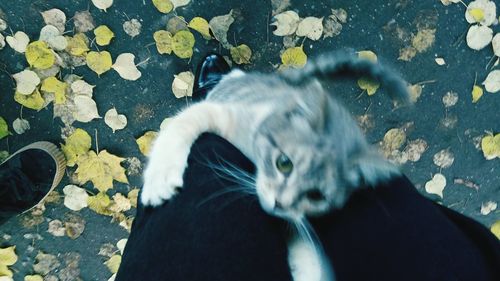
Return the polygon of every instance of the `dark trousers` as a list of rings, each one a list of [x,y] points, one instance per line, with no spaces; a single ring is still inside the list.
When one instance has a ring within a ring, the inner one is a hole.
[[[261,209],[256,198],[232,192],[216,196],[236,186],[234,182],[214,171],[209,163],[229,162],[252,174],[256,167],[227,141],[214,135],[203,134],[193,146],[189,160],[189,166],[185,174],[183,191],[172,200],[158,208],[145,208],[139,204],[137,213],[116,280],[121,281],[135,280],[176,281],[186,280],[241,281],[291,280],[287,260],[286,236],[288,229],[285,223],[264,213]],[[496,280],[500,280],[500,242],[487,229],[474,221],[455,212],[435,204],[421,196],[407,179],[401,177],[372,189],[364,189],[355,193],[344,208],[327,216],[311,221],[331,261],[338,280]]]

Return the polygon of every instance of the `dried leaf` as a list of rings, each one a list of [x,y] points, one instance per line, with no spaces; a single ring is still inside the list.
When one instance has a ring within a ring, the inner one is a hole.
[[[490,26],[495,22],[496,18],[496,6],[493,1],[485,0],[477,0],[469,3],[465,13],[465,17],[468,23],[478,23],[484,26]]]
[[[490,229],[493,234],[500,240],[500,220],[497,220],[491,227]]]
[[[35,258],[36,262],[33,266],[34,271],[39,274],[44,275],[44,276],[48,274],[52,271],[56,269],[60,266],[60,262],[58,260],[56,256],[49,254],[45,254],[41,252],[39,252]]]
[[[171,1],[169,0],[152,0],[154,6],[157,8],[159,12],[164,13],[168,13],[172,11],[174,7]]]
[[[113,134],[116,130],[120,130],[126,127],[127,123],[127,119],[126,116],[121,114],[119,115],[115,107],[106,112],[104,119],[105,123],[113,130]]]
[[[68,208],[74,211],[78,211],[88,206],[87,201],[87,200],[89,196],[86,191],[86,190],[75,185],[67,185],[63,188],[63,192],[65,196],[64,199],[64,205]]]
[[[100,46],[106,46],[110,44],[111,39],[115,37],[115,36],[111,29],[105,25],[102,25],[93,30],[95,37],[96,35],[96,43]]]
[[[307,56],[304,52],[303,50],[303,46],[299,46],[301,47],[294,47],[286,49],[281,56],[281,60],[283,64],[285,67],[300,68],[304,67],[307,62]]]
[[[54,65],[55,61],[55,57],[54,52],[50,50],[46,42],[40,41],[35,41],[27,45],[25,53],[26,59],[30,66],[39,69],[45,69],[49,68]]]
[[[0,116],[0,139],[1,139],[9,135],[10,135],[10,133],[8,129],[8,125],[6,121],[3,117]]]
[[[50,25],[46,25],[41,29],[40,34],[39,41],[43,41],[47,43],[52,49],[59,51],[65,50],[68,44],[66,37],[62,36],[61,33],[57,27]]]
[[[293,35],[296,31],[298,27],[300,20],[300,18],[298,14],[294,11],[288,11],[281,13],[274,16],[275,22],[271,23],[272,26],[276,26],[276,28],[273,32],[274,35],[281,36]]]
[[[113,255],[109,260],[104,263],[110,271],[112,273],[117,273],[122,259],[120,255]]]
[[[117,194],[113,195],[113,204],[109,207],[110,211],[117,213],[121,212],[125,212],[131,209],[131,203],[129,199],[122,194],[120,193],[115,193]]]
[[[474,85],[472,91],[472,101],[473,103],[477,103],[480,98],[481,98],[483,94],[483,90],[480,86]]]
[[[480,212],[481,212],[482,215],[487,215],[491,213],[493,211],[497,209],[497,203],[493,201],[488,201],[484,203],[482,203]]]
[[[442,174],[438,173],[433,176],[432,180],[428,181],[425,185],[425,189],[427,193],[434,194],[435,194],[443,198],[443,191],[446,185],[446,179]]]
[[[242,44],[236,47],[231,47],[230,50],[231,56],[234,62],[239,65],[240,64],[249,64],[251,59],[252,53],[251,49],[245,44]]]
[[[452,152],[448,149],[443,149],[434,155],[433,160],[434,164],[442,168],[447,168],[451,166],[453,164],[454,160],[454,156]]]
[[[415,139],[417,140],[409,141],[403,152],[408,160],[409,161],[416,162],[420,160],[422,154],[427,150],[428,146],[427,142],[425,140],[421,139]]]
[[[36,90],[30,95],[23,95],[16,91],[15,95],[14,96],[14,100],[20,104],[28,108],[36,110],[40,110],[46,106],[45,101],[41,95],[38,89],[34,89]]]
[[[65,236],[66,230],[62,222],[61,221],[56,219],[49,222],[47,232],[51,234],[56,237],[61,237]]]
[[[179,7],[184,6],[189,4],[191,0],[170,0],[172,3],[174,7],[174,9],[178,8]]]
[[[106,72],[106,71],[110,70],[113,64],[112,60],[111,55],[109,52],[105,51],[98,52],[92,51],[86,55],[86,62],[88,67],[92,70],[99,75]]]
[[[435,58],[436,65],[437,64],[440,66],[442,66],[446,64],[445,60],[443,58],[437,57],[439,58]]]
[[[486,26],[480,25],[472,25],[469,29],[467,33],[466,40],[468,46],[472,49],[476,50],[480,50],[487,46],[492,40],[493,36],[493,30],[490,28]]]
[[[66,94],[67,84],[64,82],[59,81],[57,78],[53,77],[47,77],[42,83],[41,90],[44,92],[49,93],[53,93],[55,98],[55,101],[54,99],[55,104],[62,104],[66,102]]]
[[[137,139],[136,142],[139,148],[139,149],[143,155],[148,156],[149,152],[150,152],[151,146],[153,142],[156,138],[158,135],[158,133],[154,131],[148,131],[142,136]]]
[[[37,74],[33,71],[26,69],[22,71],[13,75],[14,80],[15,78],[16,84],[16,91],[20,94],[25,95],[29,95],[33,93],[36,88],[40,83],[41,82]]]
[[[18,53],[23,53],[25,52],[30,40],[28,36],[24,32],[20,31],[19,31],[14,34],[14,36],[7,36],[6,39],[7,44]]]
[[[78,128],[66,139],[65,144],[61,144],[61,149],[65,155],[66,159],[67,166],[72,167],[76,164],[77,160],[80,156],[84,155],[90,150],[91,146],[91,138],[89,134],[82,129]]]
[[[442,101],[445,107],[448,108],[454,106],[458,101],[458,94],[455,92],[449,91],[443,96]]]
[[[490,92],[491,93],[495,93],[499,91],[500,91],[500,70],[494,70],[490,72],[482,84],[485,86],[486,91]]]
[[[99,9],[104,10],[106,12],[107,9],[112,6],[113,2],[113,0],[92,0],[93,5]]]
[[[412,39],[412,46],[416,51],[420,53],[425,51],[429,49],[433,44],[435,40],[435,36],[436,30],[434,29],[422,29],[417,32],[417,33]]]
[[[82,95],[78,95],[74,97],[75,112],[74,110],[73,115],[73,117],[78,121],[85,123],[89,122],[96,118],[101,118],[98,113],[97,106],[94,100],[90,98],[87,96]]]
[[[496,158],[500,158],[500,133],[499,133],[494,136],[492,135],[494,134],[489,134],[483,137],[481,141],[481,148],[483,152],[484,157],[488,160],[491,160]]]
[[[423,88],[422,86],[418,84],[413,84],[415,85],[409,85],[408,87],[408,91],[410,95],[410,98],[412,103],[416,103],[420,97],[422,93]]]
[[[406,141],[406,135],[403,129],[399,128],[393,128],[389,130],[388,130],[384,136],[383,140],[381,144],[381,147],[384,152],[390,152],[396,150],[398,150]]]
[[[124,168],[120,166],[120,163],[126,159],[115,156],[109,153],[105,150],[101,150],[98,155],[94,151],[90,151],[86,154],[78,157],[77,162],[78,167],[75,172],[76,178],[82,185],[91,180],[95,188],[102,192],[106,192],[109,189],[113,188],[113,180],[115,180],[124,183],[128,183]]]
[[[98,194],[94,196],[90,196],[88,199],[88,207],[94,211],[99,214],[108,216],[112,215],[113,212],[109,210],[110,205],[111,206],[112,202],[108,195],[104,192],[99,192]]]
[[[176,75],[174,75],[174,79],[172,85],[172,91],[176,98],[180,98],[188,96],[192,96],[194,83],[194,74],[190,71],[186,71],[180,73]]]
[[[231,24],[234,22],[234,18],[232,14],[234,10],[231,10],[228,14],[214,17],[209,21],[209,25],[213,33],[216,40],[220,42],[224,48],[228,49],[229,48],[233,46],[228,42],[227,37],[227,33]]]
[[[87,37],[84,33],[78,33],[71,37],[66,37],[68,44],[66,48],[66,51],[70,54],[74,56],[85,56],[88,51],[89,51],[89,46],[88,48],[89,41]]]
[[[17,261],[18,260],[18,256],[16,255],[15,250],[16,246],[12,246],[10,247],[4,248],[0,248],[0,265],[6,266],[10,266],[14,265]]]
[[[495,56],[500,57],[500,33],[496,33],[492,40],[492,45],[493,51],[495,55]]]
[[[158,30],[160,31],[156,31],[153,35],[154,39],[155,40],[157,49],[160,54],[171,54],[172,50],[172,43],[173,37],[171,33],[167,31],[163,30]]]
[[[16,118],[13,122],[12,126],[14,131],[18,134],[22,134],[26,132],[26,131],[30,129],[30,124],[28,120],[20,118]],[[2,134],[0,132],[0,139]]]
[[[137,68],[134,62],[136,56],[130,53],[124,53],[122,54],[121,54],[117,57],[115,62],[112,66],[113,69],[124,79],[134,81],[140,78],[142,74],[141,73]]]
[[[133,208],[137,208],[137,201],[139,193],[139,189],[137,188],[130,190],[129,193],[128,192],[127,197],[130,201],[131,205]]]
[[[50,9],[41,13],[44,20],[45,24],[54,26],[62,33],[65,31],[66,17],[65,13],[62,11],[58,9]]]
[[[142,26],[142,24],[136,19],[131,19],[131,20],[124,22],[123,27],[124,31],[130,36],[133,38],[134,37],[140,34]]]
[[[310,17],[306,17],[299,23],[296,31],[296,35],[302,37],[306,37],[310,39],[315,41],[320,39],[323,33],[323,23],[322,25],[323,18]]]
[[[42,276],[38,275],[27,275],[24,277],[24,281],[44,281]]]
[[[92,97],[93,93],[93,88],[96,86],[88,84],[86,81],[82,80],[78,80],[72,83],[71,84],[71,89],[75,94],[89,96],[87,97]]]
[[[195,39],[193,34],[189,31],[185,30],[181,30],[174,35],[172,39],[172,49],[175,54],[180,58],[190,58],[193,54],[193,48],[195,43]]]
[[[92,16],[90,12],[88,11],[78,11],[80,12],[76,12],[73,18],[73,21],[76,29],[78,33],[84,33],[93,30],[95,27],[94,21]]]
[[[380,86],[380,83],[374,80],[367,78],[359,78],[357,82],[358,86],[364,91],[366,91],[369,96],[374,95]]]
[[[212,37],[210,33],[210,27],[208,21],[203,18],[199,17],[195,17],[189,22],[188,27],[193,29],[200,33],[203,37],[204,39],[208,40],[212,39]]]
[[[76,214],[77,213],[67,213],[65,217],[65,221],[64,224],[66,232],[66,236],[67,236],[71,239],[76,239],[81,236],[82,233],[84,232],[85,228],[86,221],[81,216]]]

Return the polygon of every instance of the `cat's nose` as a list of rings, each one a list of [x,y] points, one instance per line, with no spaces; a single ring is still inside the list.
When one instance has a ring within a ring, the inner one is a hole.
[[[274,205],[274,209],[278,210],[282,210],[283,208],[283,204],[282,206],[281,202],[276,199]]]

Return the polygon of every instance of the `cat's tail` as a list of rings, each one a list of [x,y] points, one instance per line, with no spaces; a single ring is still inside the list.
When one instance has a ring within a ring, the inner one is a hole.
[[[390,69],[385,67],[379,63],[373,62],[365,58],[359,58],[357,54],[353,52],[343,51],[337,51],[322,55],[311,61],[302,69],[284,72],[284,75],[288,81],[294,84],[301,84],[306,83],[313,79],[326,80],[324,81],[335,80],[342,78],[359,78],[364,77],[373,80],[378,81],[391,97],[399,105],[407,105],[411,104],[410,96],[408,90],[408,84],[400,75]]]

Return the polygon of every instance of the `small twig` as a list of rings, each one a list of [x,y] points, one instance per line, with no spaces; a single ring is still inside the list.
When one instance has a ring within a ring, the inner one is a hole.
[[[415,85],[420,85],[434,83],[438,81],[435,79],[433,80],[427,80],[415,83]]]
[[[140,62],[135,65],[137,67],[148,62],[150,59],[150,57],[149,57],[144,60]]]
[[[98,137],[98,132],[96,128],[95,131],[95,135],[96,149],[96,153],[99,154],[99,150]]]

